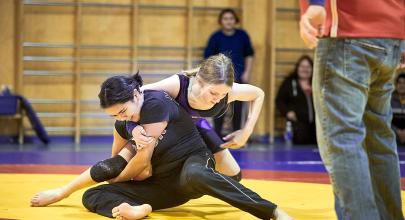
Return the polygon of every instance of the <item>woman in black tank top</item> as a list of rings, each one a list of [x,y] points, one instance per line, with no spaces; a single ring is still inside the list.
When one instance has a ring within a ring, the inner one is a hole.
[[[242,84],[234,83],[234,71],[231,59],[222,54],[218,54],[203,61],[200,67],[195,69],[178,74],[158,82],[143,86],[142,88],[147,89],[162,90],[166,92],[178,102],[192,117],[204,141],[213,154],[216,160],[216,170],[239,181],[242,177],[239,166],[227,148],[239,148],[245,144],[252,132],[260,113],[264,98],[264,93],[260,88],[247,84]],[[246,101],[251,102],[248,118],[243,128],[225,136],[226,144],[215,130],[204,117],[210,117],[217,118],[224,114],[227,109],[234,106],[227,106],[235,101]],[[138,145],[142,146],[150,141],[147,137],[141,126],[136,127],[136,124],[129,124],[129,132],[132,134]]]

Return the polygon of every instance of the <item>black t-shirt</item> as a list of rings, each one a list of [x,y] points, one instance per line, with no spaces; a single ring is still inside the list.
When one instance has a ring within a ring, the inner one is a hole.
[[[185,159],[190,155],[196,152],[206,149],[206,145],[201,138],[189,114],[172,99],[168,94],[161,91],[147,90],[144,93],[144,102],[142,108],[141,108],[139,124],[148,124],[167,121],[166,133],[162,135],[163,137],[158,143],[153,153],[151,161],[154,176],[163,175],[173,169],[180,168]],[[125,121],[115,121],[115,127],[120,136],[129,141],[133,136],[126,130],[127,122]]]

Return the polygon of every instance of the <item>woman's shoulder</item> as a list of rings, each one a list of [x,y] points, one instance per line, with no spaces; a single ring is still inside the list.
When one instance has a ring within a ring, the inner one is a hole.
[[[181,71],[181,72],[176,74],[180,83],[183,81],[188,81],[190,77],[188,75],[187,77],[187,72],[185,71]]]
[[[144,101],[141,109],[140,116],[140,124],[147,124],[165,121],[171,121],[175,117],[178,108],[172,97],[168,94],[166,92],[153,90],[144,90]]]
[[[163,91],[151,90],[146,90],[144,94],[144,101],[141,113],[147,114],[158,111],[174,111],[177,107],[177,102],[167,93]]]
[[[167,101],[173,101],[173,98],[167,93],[163,91],[159,90],[145,90],[144,93],[144,104],[147,103],[163,103],[163,104]]]
[[[248,37],[249,36],[247,32],[243,29],[239,28],[236,28],[235,31],[237,32],[235,33],[244,37]]]
[[[211,38],[216,39],[217,39],[223,36],[222,30],[220,29],[219,29],[215,31],[211,34]]]
[[[290,74],[290,75],[284,78],[283,83],[291,83],[292,81],[296,81],[296,78],[294,74]]]

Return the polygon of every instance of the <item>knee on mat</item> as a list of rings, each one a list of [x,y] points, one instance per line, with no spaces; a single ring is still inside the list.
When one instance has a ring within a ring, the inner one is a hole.
[[[95,207],[93,206],[97,203],[96,202],[98,196],[99,190],[94,188],[89,188],[91,189],[86,190],[83,195],[82,198],[82,203],[86,209],[87,208],[89,211],[94,212],[95,212]]]
[[[186,170],[186,173],[187,181],[191,183],[199,183],[203,180],[205,175],[206,175],[206,168],[200,165],[199,165],[195,164],[197,165],[193,165],[189,166]]]

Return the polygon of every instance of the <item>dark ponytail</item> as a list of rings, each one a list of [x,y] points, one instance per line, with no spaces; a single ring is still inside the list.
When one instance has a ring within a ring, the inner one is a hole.
[[[139,71],[135,74],[129,76],[138,84],[137,90],[139,91],[137,92],[140,92],[140,87],[144,86],[143,85],[143,80],[139,73]]]
[[[102,83],[100,91],[98,95],[100,102],[100,106],[103,108],[107,108],[119,103],[124,103],[128,101],[133,100],[134,96],[134,90],[140,92],[140,88],[143,84],[142,78],[139,74],[139,72],[133,75],[129,75],[125,76],[126,75],[114,76],[109,78]]]

